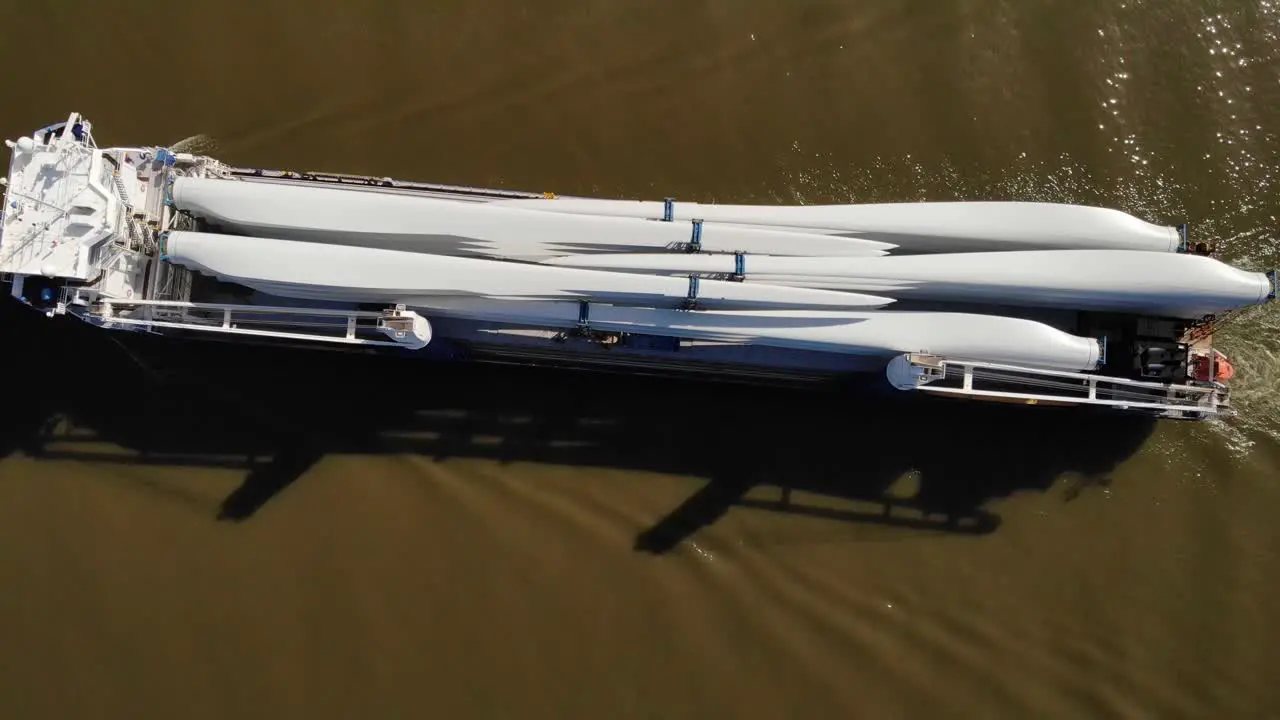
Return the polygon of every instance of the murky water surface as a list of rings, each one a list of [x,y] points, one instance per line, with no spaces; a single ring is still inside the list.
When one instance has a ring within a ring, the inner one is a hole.
[[[1280,529],[1280,309],[1249,311],[1219,336],[1237,366],[1238,421],[1190,425],[1091,420],[1044,411],[885,408],[852,399],[490,369],[438,370],[213,347],[198,354],[147,345],[145,374],[100,334],[6,311],[9,371],[0,494],[0,703],[7,717],[479,717],[1280,718]],[[356,3],[259,0],[252,3],[11,3],[0,9],[8,92],[0,116],[6,138],[82,110],[104,144],[187,142],[234,164],[632,197],[797,202],[939,199],[1031,199],[1106,204],[1219,241],[1230,261],[1261,271],[1280,262],[1274,237],[1280,120],[1280,6],[1268,0],[978,0],[457,1]],[[54,441],[28,441],[46,418]]]

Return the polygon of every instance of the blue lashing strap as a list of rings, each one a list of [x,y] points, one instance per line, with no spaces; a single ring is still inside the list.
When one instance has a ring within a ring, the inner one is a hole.
[[[1190,250],[1189,237],[1189,227],[1187,223],[1183,223],[1175,227],[1179,236],[1179,244],[1176,251],[1178,253],[1186,253]]]
[[[701,244],[703,220],[693,220],[692,225],[691,238],[688,246],[687,251],[691,253],[696,253],[701,252],[702,246]]]
[[[1108,340],[1108,336],[1104,334],[1099,339],[1099,358],[1096,367],[1100,369],[1105,366],[1107,362]]]
[[[696,308],[699,286],[699,278],[695,275],[690,275],[687,295],[682,307],[687,310]]]
[[[1267,276],[1270,281],[1271,289],[1267,297],[1267,301],[1275,300],[1280,294],[1280,270],[1274,269],[1266,273]]]
[[[172,194],[172,190],[174,182],[174,175],[169,175],[166,179],[163,194],[163,204],[172,208],[174,205]]]
[[[745,278],[745,254],[741,252],[737,252],[735,255],[735,270],[734,274],[736,280],[741,281]]]
[[[169,230],[160,234],[158,238],[159,259],[163,261],[168,261],[167,247],[167,243],[169,236]]]
[[[663,222],[672,222],[674,219],[674,203],[675,199],[669,197],[664,199]]]
[[[578,327],[585,329],[589,327],[589,311],[590,303],[586,301],[579,301],[578,318]]]

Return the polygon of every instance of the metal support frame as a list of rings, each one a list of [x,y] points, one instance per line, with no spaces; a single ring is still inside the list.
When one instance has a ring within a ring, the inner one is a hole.
[[[144,330],[166,329],[365,346],[401,347],[417,350],[430,342],[430,330],[425,318],[401,305],[381,311],[362,311],[280,306],[265,306],[154,300],[123,300],[114,298],[103,300],[84,314],[82,319],[107,328],[126,327]],[[315,327],[317,318],[333,320],[332,324],[322,325],[329,333],[297,330]],[[382,333],[391,339],[382,340],[359,336],[361,331]],[[140,311],[140,317],[122,316],[117,313],[122,307]],[[244,325],[280,325],[292,329],[274,330]]]
[[[1147,411],[1162,417],[1191,419],[1200,416],[1218,414],[1228,409],[1228,389],[1220,383],[1186,384],[1170,384],[1085,373],[1042,369],[986,362],[952,360],[922,353],[910,353],[894,358],[888,369],[889,380],[899,389],[998,401],[1099,406],[1127,410]]]
[[[699,219],[692,220],[691,238],[687,248],[687,252],[692,253],[699,253],[702,251],[701,238],[702,240],[703,221]]]
[[[698,299],[700,283],[700,278],[696,275],[690,275],[688,278],[689,283],[686,297],[682,303],[681,308],[685,310],[695,310],[698,306]]]

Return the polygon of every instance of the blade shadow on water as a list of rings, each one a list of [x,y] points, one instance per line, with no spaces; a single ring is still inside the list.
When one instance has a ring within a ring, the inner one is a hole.
[[[934,531],[982,535],[997,530],[1001,520],[984,506],[1013,492],[1046,490],[1065,472],[1100,477],[1138,450],[1154,428],[1153,420],[1052,408],[1029,409],[941,400],[879,400],[827,389],[747,388],[729,383],[574,373],[551,369],[441,365],[341,353],[170,341],[105,333],[69,319],[48,320],[18,308],[6,308],[4,315],[27,315],[10,322],[29,349],[14,372],[41,379],[26,383],[0,431],[1,450],[48,458],[127,463],[245,468],[245,480],[220,504],[219,520],[243,522],[302,478],[317,461],[329,454],[415,454],[440,459],[458,457],[639,470],[702,477],[705,485],[635,537],[635,550],[663,554],[735,507]],[[917,490],[906,498],[889,491],[905,473],[918,477]],[[848,501],[863,509],[839,508],[792,499],[799,495]],[[753,488],[778,488],[776,499],[761,499]],[[62,418],[73,434],[53,430],[49,418]],[[133,452],[94,452],[104,442]]]

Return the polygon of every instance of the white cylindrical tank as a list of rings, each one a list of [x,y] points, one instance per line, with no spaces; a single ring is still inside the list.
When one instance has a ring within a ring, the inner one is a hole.
[[[1123,250],[1047,250],[851,258],[839,258],[665,254],[660,253],[579,255],[548,259],[550,265],[665,274],[707,273],[722,274],[742,273],[744,281],[873,293],[897,298],[1119,312],[1194,319],[1266,301],[1272,290],[1271,280],[1265,273],[1245,271],[1205,256]]]
[[[724,309],[843,309],[881,307],[892,303],[893,299],[863,294],[807,288],[609,272],[349,246],[174,230],[165,237],[163,247],[168,260],[228,281],[292,297],[396,304],[410,298],[437,296],[505,298],[527,300],[576,300],[678,307],[692,302],[700,307]]]
[[[871,256],[887,254],[892,244],[778,229],[649,222],[641,219],[545,213],[485,203],[366,190],[189,177],[176,178],[172,195],[175,206],[225,229],[254,236],[468,257],[537,261],[559,255],[581,253],[648,252],[693,243],[708,252],[768,252],[792,255]]]
[[[591,327],[603,330],[886,357],[913,352],[936,354],[953,360],[984,361],[1042,368],[1077,371],[1096,370],[1102,354],[1098,340],[1076,336],[1036,321],[992,315],[948,312],[849,311],[710,311],[688,312],[664,309],[591,305],[589,315]],[[417,303],[435,315],[546,327],[573,328],[580,320],[578,304],[559,302],[523,302],[462,298],[419,298]]]
[[[756,226],[785,226],[891,243],[904,252],[970,252],[1033,249],[1121,249],[1162,252],[1176,252],[1181,240],[1177,228],[1154,224],[1118,210],[1060,203],[975,201],[969,202],[922,202],[797,206],[728,205],[673,202],[668,210],[672,220],[702,219],[710,223],[732,223]],[[664,202],[563,197],[551,199],[519,199],[494,201],[500,206],[539,209],[543,212],[660,219],[669,213]]]

